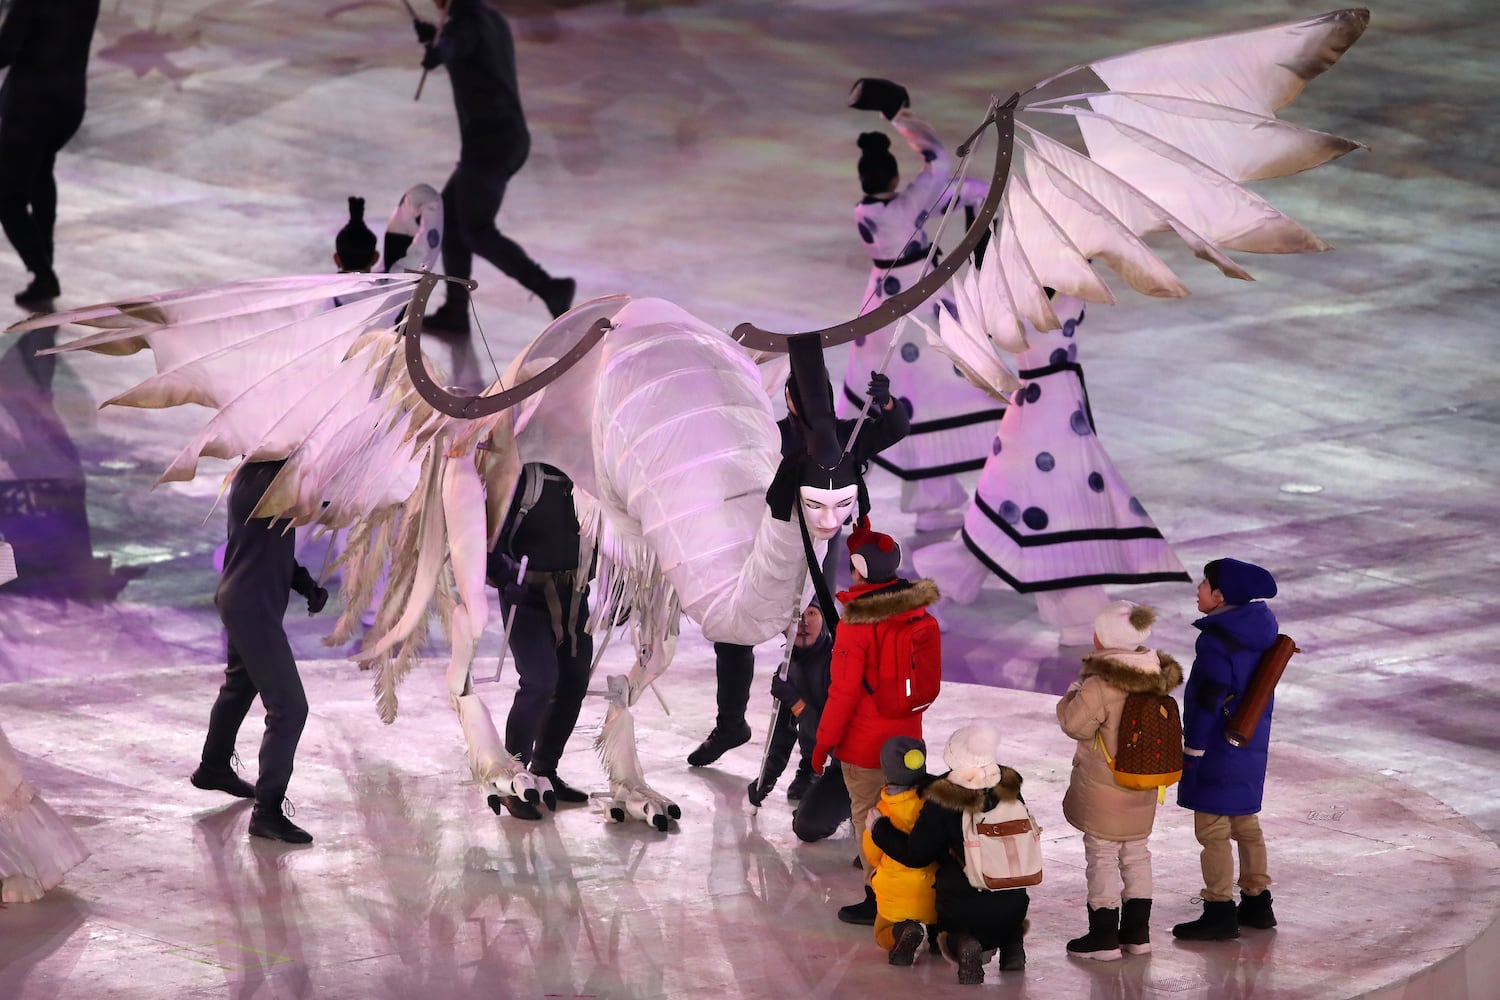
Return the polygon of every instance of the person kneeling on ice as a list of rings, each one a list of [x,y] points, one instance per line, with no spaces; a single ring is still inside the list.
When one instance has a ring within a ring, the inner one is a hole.
[[[883,817],[870,826],[870,839],[884,854],[915,869],[936,862],[935,884],[940,944],[944,955],[957,964],[959,984],[982,984],[986,960],[999,949],[1001,971],[1019,971],[1025,968],[1024,937],[1030,900],[1026,886],[1041,882],[1039,830],[1020,795],[1022,775],[996,761],[997,737],[991,728],[971,724],[953,733],[942,754],[950,770],[925,787],[922,807],[909,833],[902,833],[890,819]],[[979,857],[969,857],[970,848],[987,839],[1011,841],[1001,846],[1001,854],[1015,859],[1015,877],[987,880]],[[1001,837],[984,833],[985,826],[1010,827],[1010,823],[994,823],[996,811],[1014,813],[1025,833]]]
[[[1068,788],[1063,799],[1064,818],[1084,835],[1089,933],[1066,944],[1069,953],[1096,960],[1118,960],[1123,953],[1142,954],[1150,952],[1149,925],[1152,902],[1152,869],[1148,839],[1153,827],[1160,792],[1154,787],[1136,788],[1123,785],[1115,774],[1127,733],[1138,733],[1125,720],[1153,707],[1146,699],[1171,699],[1170,692],[1183,683],[1182,668],[1173,658],[1145,646],[1157,614],[1152,608],[1115,600],[1094,618],[1094,653],[1083,658],[1081,674],[1058,701],[1055,712],[1063,732],[1077,740]],[[1180,768],[1180,727],[1173,731],[1171,753]],[[1178,715],[1175,703],[1162,711],[1175,723]]]

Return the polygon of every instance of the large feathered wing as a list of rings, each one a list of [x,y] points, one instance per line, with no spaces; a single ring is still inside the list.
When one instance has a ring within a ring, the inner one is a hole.
[[[983,265],[958,279],[957,316],[944,315],[928,334],[974,382],[994,393],[1008,391],[1016,383],[1003,355],[1025,349],[1025,322],[1043,330],[1058,328],[1058,320],[1040,289],[1051,288],[1093,302],[1113,302],[1113,295],[1092,266],[1102,262],[1139,293],[1167,297],[1186,296],[1187,288],[1143,237],[1168,231],[1227,276],[1248,280],[1252,276],[1226,252],[1299,253],[1327,250],[1327,244],[1243,185],[1248,182],[1300,173],[1361,146],[1353,141],[1281,121],[1275,116],[1314,78],[1332,67],[1368,26],[1369,11],[1350,8],[1292,23],[1157,46],[1076,66],[1039,83],[1018,103],[1013,170]],[[1046,96],[1059,86],[1070,94]]]

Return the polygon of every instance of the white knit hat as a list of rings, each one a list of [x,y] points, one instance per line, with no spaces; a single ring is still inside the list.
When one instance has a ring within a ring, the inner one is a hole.
[[[962,727],[951,736],[943,751],[943,759],[950,769],[948,780],[958,786],[974,790],[989,789],[1000,781],[1001,771],[996,759],[998,737],[994,730],[983,724]]]
[[[1094,634],[1103,648],[1108,649],[1133,651],[1146,644],[1156,617],[1155,609],[1123,600],[1118,600],[1110,603],[1098,614],[1094,622]]]

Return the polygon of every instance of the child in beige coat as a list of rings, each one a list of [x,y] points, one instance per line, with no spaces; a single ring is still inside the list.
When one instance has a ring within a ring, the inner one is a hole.
[[[1158,791],[1128,789],[1117,784],[1109,762],[1116,755],[1122,711],[1128,694],[1140,692],[1167,694],[1183,683],[1182,667],[1169,656],[1146,647],[1155,611],[1127,601],[1114,601],[1097,615],[1094,625],[1094,653],[1084,658],[1080,678],[1072,683],[1055,708],[1063,732],[1077,740],[1069,784],[1063,803],[1065,819],[1083,834],[1088,892],[1089,933],[1066,944],[1070,953],[1097,960],[1118,960],[1124,951],[1131,954],[1148,953],[1152,878],[1148,839],[1153,827]]]

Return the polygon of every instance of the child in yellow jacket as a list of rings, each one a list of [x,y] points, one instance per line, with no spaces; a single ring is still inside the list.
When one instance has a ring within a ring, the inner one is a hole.
[[[867,828],[863,833],[863,851],[873,870],[871,885],[876,899],[875,941],[889,953],[889,964],[910,967],[925,936],[923,925],[934,925],[937,920],[934,881],[936,863],[917,869],[906,867],[882,852],[874,843]],[[880,758],[886,782],[875,809],[869,813],[869,826],[885,815],[901,832],[910,832],[922,807],[920,789],[930,778],[925,769],[925,745],[919,738],[897,735],[883,743]]]

